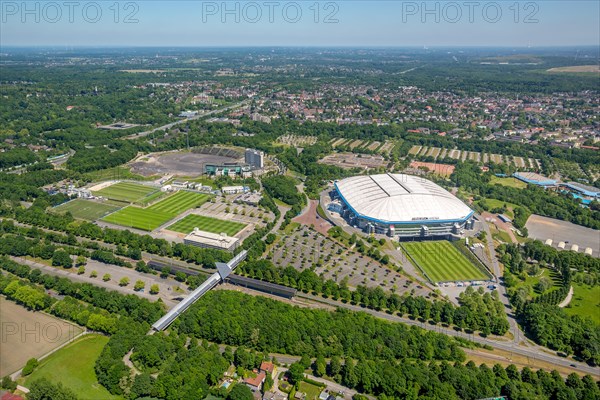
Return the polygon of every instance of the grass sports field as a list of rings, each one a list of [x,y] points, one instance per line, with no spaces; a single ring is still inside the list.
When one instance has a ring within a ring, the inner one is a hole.
[[[448,241],[433,241],[429,242],[416,242],[404,243],[403,246],[409,254],[425,272],[433,282],[484,280],[490,279],[487,275],[474,265]]]
[[[54,208],[55,211],[60,212],[70,212],[75,218],[93,221],[119,209],[120,207],[114,205],[101,203],[82,199],[76,199],[60,205]]]
[[[135,183],[124,182],[120,182],[94,192],[95,195],[117,200],[132,202],[140,201],[147,196],[158,191],[156,188]]]
[[[53,354],[41,361],[39,366],[31,375],[26,378],[25,387],[37,379],[44,378],[55,384],[60,382],[64,386],[74,391],[78,398],[90,400],[97,399],[119,399],[120,397],[111,395],[105,388],[98,383],[94,369],[94,364],[109,339],[105,336],[92,334],[93,335],[86,335]]]
[[[210,195],[184,191],[180,191],[175,194],[147,208],[150,210],[177,215],[188,209],[200,206],[209,199]]]
[[[209,196],[205,194],[181,191],[160,201],[149,207],[145,208],[130,206],[120,210],[103,218],[104,221],[120,225],[148,231],[153,230],[164,224],[186,210],[200,205],[207,201]]]
[[[214,218],[197,215],[188,215],[167,228],[167,229],[178,232],[188,234],[196,227],[203,231],[215,233],[221,233],[223,232],[230,236],[234,235],[244,228],[246,225],[242,223],[232,221],[222,220]]]
[[[578,315],[591,318],[595,323],[600,325],[600,286],[596,285],[592,287],[588,285],[573,283],[574,292],[573,297],[568,306],[563,309],[570,315]]]
[[[24,367],[29,358],[38,358],[78,335],[82,332],[82,328],[78,326],[41,312],[34,312],[0,296],[0,324],[2,328],[2,336],[0,346],[0,377],[10,374]]]

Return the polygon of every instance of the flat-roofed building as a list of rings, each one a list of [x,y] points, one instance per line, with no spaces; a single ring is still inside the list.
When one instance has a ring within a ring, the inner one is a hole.
[[[227,236],[226,234],[218,234],[199,230],[198,228],[194,228],[194,230],[184,238],[184,243],[190,245],[202,248],[209,248],[230,251],[235,250],[239,244],[239,239],[234,237]]]

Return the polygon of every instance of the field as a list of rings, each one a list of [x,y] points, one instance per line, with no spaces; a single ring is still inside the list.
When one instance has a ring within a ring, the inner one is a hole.
[[[157,189],[152,187],[134,183],[124,182],[120,182],[94,192],[95,195],[117,200],[136,202],[157,191]]]
[[[153,211],[148,208],[143,208],[131,206],[128,206],[103,218],[102,220],[111,223],[119,225],[148,231],[152,231],[176,216],[174,215]]]
[[[210,195],[184,191],[180,191],[175,194],[147,208],[147,209],[152,211],[177,215],[186,210],[192,208],[199,206],[204,203],[209,199]]]
[[[0,377],[10,374],[22,368],[29,358],[38,358],[47,353],[81,333],[82,329],[75,325],[41,312],[30,311],[19,305],[0,296],[0,324],[2,328],[2,341],[0,345],[2,349],[0,360]]]
[[[209,196],[204,194],[180,191],[173,195],[168,197],[149,207],[144,208],[128,206],[102,219],[107,222],[148,231],[154,230],[188,209],[201,205],[208,200]]]
[[[321,393],[322,389],[322,388],[313,384],[303,381],[302,380],[299,384],[298,391],[302,392],[306,394],[306,400],[315,400],[319,398],[319,394]]]
[[[225,233],[229,236],[233,236],[244,228],[246,225],[242,223],[217,219],[209,217],[197,215],[188,215],[167,228],[172,231],[188,234],[196,227],[203,231],[215,233]]]
[[[108,337],[99,335],[87,335],[53,354],[47,358],[41,361],[39,366],[31,375],[26,378],[25,386],[30,385],[34,381],[41,378],[45,378],[54,383],[60,383],[75,392],[78,398],[90,400],[95,399],[118,399],[119,397],[113,396],[102,386],[98,383],[94,370],[94,364],[108,340]]]
[[[101,203],[82,199],[76,199],[60,205],[54,208],[53,210],[61,213],[66,212],[70,212],[75,218],[89,220],[91,221],[96,220],[106,215],[119,209],[120,207],[114,205]]]
[[[474,265],[451,244],[447,241],[434,241],[430,242],[416,242],[404,243],[403,246],[408,253],[419,265],[433,282],[465,281],[478,280],[485,280],[489,279],[487,275],[481,271]]]
[[[490,181],[490,184],[496,184],[511,187],[522,189],[527,187],[527,184],[513,177],[504,177],[506,178],[493,176]]]
[[[594,322],[600,325],[600,286],[597,285],[592,287],[587,285],[573,283],[574,293],[570,304],[563,309],[570,315],[578,315],[591,318]]]

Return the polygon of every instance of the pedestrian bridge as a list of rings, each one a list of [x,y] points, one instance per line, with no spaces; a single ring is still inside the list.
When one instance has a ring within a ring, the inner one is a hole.
[[[210,290],[226,279],[239,264],[239,263],[245,259],[248,251],[244,250],[226,263],[216,262],[217,271],[213,274],[204,282],[184,299],[174,307],[166,314],[153,324],[151,334],[154,331],[161,331],[167,328],[178,316],[184,312],[195,302]]]

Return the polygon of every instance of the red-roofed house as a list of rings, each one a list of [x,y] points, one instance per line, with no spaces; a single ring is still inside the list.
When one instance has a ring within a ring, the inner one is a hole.
[[[264,371],[260,371],[256,376],[257,377],[251,377],[244,379],[244,381],[249,388],[254,392],[259,392],[262,387],[262,385],[266,377],[266,375]]]
[[[273,363],[271,362],[263,361],[260,366],[260,371],[262,371],[266,373],[267,374],[271,375],[272,378],[273,376],[275,371],[275,367]]]

